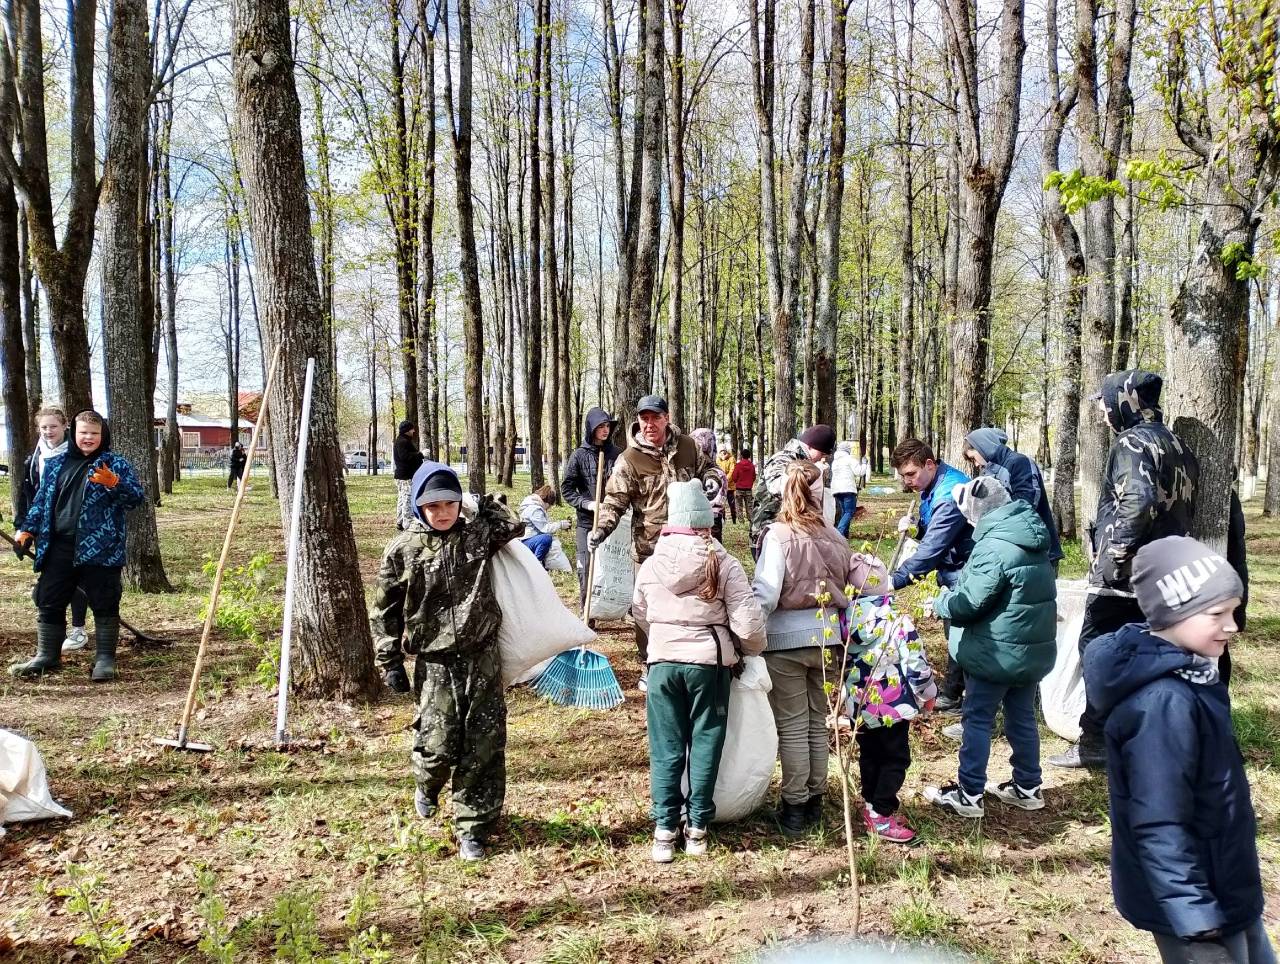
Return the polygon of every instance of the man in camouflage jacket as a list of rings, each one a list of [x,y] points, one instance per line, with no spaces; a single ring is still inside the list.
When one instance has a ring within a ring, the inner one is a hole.
[[[671,424],[667,403],[660,396],[648,395],[637,404],[637,418],[628,431],[628,446],[616,461],[599,508],[598,525],[588,541],[593,552],[615,529],[629,507],[632,512],[632,532],[633,556],[637,567],[652,555],[668,513],[667,485],[675,481],[701,480],[713,466],[692,439]],[[643,665],[647,660],[647,636],[637,623],[636,644]]]
[[[1087,533],[1092,557],[1084,619],[1078,645],[1082,662],[1085,650],[1096,639],[1131,622],[1145,622],[1130,585],[1130,567],[1138,549],[1150,542],[1169,535],[1187,535],[1192,522],[1199,469],[1194,452],[1165,426],[1159,403],[1162,386],[1161,376],[1141,370],[1130,370],[1107,375],[1094,398],[1105,421],[1117,435],[1108,453],[1096,513]],[[1081,743],[1047,761],[1056,766],[1104,768],[1106,763],[1103,729],[1105,718],[1096,708],[1086,690],[1086,707],[1081,716]]]
[[[503,545],[523,535],[523,524],[491,497],[482,497],[472,517],[460,518],[461,488],[456,472],[438,463],[424,462],[411,481],[415,512],[409,526],[387,545],[378,575],[370,620],[380,663],[387,671],[404,668],[401,648],[415,656],[414,688],[419,706],[412,757],[416,785],[415,804],[421,816],[430,817],[436,813],[438,796],[452,774],[454,813],[460,853],[467,860],[483,856],[481,845],[499,816],[505,795],[506,716],[498,641],[502,612],[494,595],[489,561]]]

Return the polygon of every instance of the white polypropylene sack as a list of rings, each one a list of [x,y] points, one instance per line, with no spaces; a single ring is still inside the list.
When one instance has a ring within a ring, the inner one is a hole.
[[[510,685],[532,667],[565,650],[591,643],[596,635],[563,604],[556,591],[550,577],[530,550],[517,539],[498,550],[492,561],[492,580],[494,593],[503,613],[499,634],[504,685]]]
[[[715,823],[725,823],[742,819],[759,809],[763,803],[774,772],[778,746],[776,727],[768,696],[772,684],[763,656],[744,656],[744,669],[741,676],[731,681],[726,736],[713,797],[716,808]],[[682,781],[682,789],[686,795],[689,787],[687,769]]]
[[[594,553],[594,566],[591,590],[590,615],[593,620],[619,620],[625,617],[631,608],[635,574],[635,567],[632,555],[632,514],[629,509],[621,518],[616,528]]]
[[[1084,580],[1058,580],[1057,585],[1057,616],[1056,637],[1057,653],[1054,668],[1040,683],[1041,702],[1046,723],[1053,732],[1065,739],[1076,742],[1080,736],[1079,718],[1085,707],[1085,691],[1078,645],[1084,614],[1087,584]]]
[[[546,571],[555,571],[572,572],[573,568],[558,538],[554,537],[544,564]]]
[[[54,801],[49,790],[44,763],[34,743],[8,730],[0,729],[0,824],[71,817],[72,813]]]

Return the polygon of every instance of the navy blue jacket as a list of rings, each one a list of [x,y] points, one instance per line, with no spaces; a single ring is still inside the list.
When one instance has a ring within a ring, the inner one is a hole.
[[[939,462],[934,482],[929,488],[921,493],[918,532],[920,541],[914,554],[890,576],[895,591],[936,571],[939,585],[949,587],[954,585],[973,548],[973,530],[956,505],[952,493],[954,487],[969,481],[968,475],[944,462]]]
[[[1050,539],[1048,558],[1051,563],[1059,561],[1063,555],[1056,523],[1039,466],[1027,456],[1007,446],[1008,435],[998,428],[979,428],[966,437],[967,446],[977,451],[986,462],[980,474],[995,476],[1003,482],[1013,498],[1025,501],[1034,509],[1048,530]]]
[[[130,463],[122,455],[108,450],[94,457],[88,473],[103,465],[119,476],[119,483],[111,489],[86,479],[77,529],[74,566],[89,565],[119,567],[125,564],[126,513],[140,505],[144,497],[144,491]],[[48,461],[34,498],[21,523],[20,529],[35,536],[35,570],[41,571],[54,520],[56,491],[59,476],[66,457],[65,453]]]
[[[1091,643],[1084,656],[1085,685],[1100,712],[1109,714],[1106,731],[1112,836],[1112,888],[1121,916],[1140,929],[1185,938],[1218,928],[1226,935],[1243,930],[1263,913],[1263,898],[1255,839],[1256,821],[1242,759],[1233,732],[1226,685],[1193,683],[1177,675],[1177,670],[1195,667],[1193,655],[1150,633],[1145,624],[1130,624]]]

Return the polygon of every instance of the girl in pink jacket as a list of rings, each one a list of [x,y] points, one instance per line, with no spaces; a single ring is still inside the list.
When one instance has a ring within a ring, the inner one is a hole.
[[[682,810],[687,814],[683,834],[686,855],[699,856],[706,853],[706,829],[716,814],[713,795],[726,733],[731,668],[742,655],[760,654],[765,646],[764,618],[741,565],[711,535],[713,513],[699,480],[668,485],[668,518],[652,556],[639,568],[634,589],[632,615],[648,634],[647,726],[649,739],[652,815],[655,822],[653,861],[670,863],[681,834]],[[681,788],[686,766],[690,777],[687,797]]]

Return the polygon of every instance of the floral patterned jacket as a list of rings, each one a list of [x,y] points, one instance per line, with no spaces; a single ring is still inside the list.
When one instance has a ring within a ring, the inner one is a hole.
[[[921,640],[910,616],[899,611],[894,605],[892,595],[856,598],[847,612],[853,622],[845,686],[847,711],[852,719],[860,719],[859,726],[872,728],[910,721],[918,715],[924,705],[937,696],[937,686]]]

